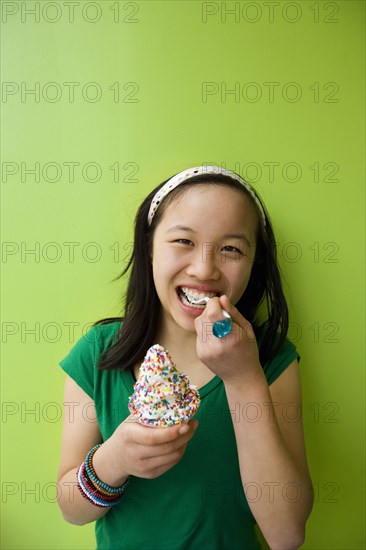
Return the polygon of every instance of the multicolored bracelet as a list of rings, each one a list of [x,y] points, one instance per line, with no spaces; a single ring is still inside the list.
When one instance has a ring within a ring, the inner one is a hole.
[[[124,484],[118,487],[112,487],[99,480],[93,467],[92,459],[96,451],[102,444],[98,444],[89,451],[84,462],[79,467],[76,472],[78,488],[83,497],[93,504],[98,507],[109,507],[117,505],[122,499],[125,489],[129,483],[130,475]]]

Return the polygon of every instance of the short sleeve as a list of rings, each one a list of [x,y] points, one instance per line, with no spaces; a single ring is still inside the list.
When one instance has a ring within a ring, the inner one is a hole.
[[[265,364],[263,368],[269,385],[273,383],[280,375],[295,359],[300,360],[300,356],[294,344],[287,338],[286,339],[281,349],[278,353],[275,358]]]
[[[94,394],[96,370],[96,364],[99,358],[101,350],[100,327],[96,326],[90,329],[83,337],[81,337],[71,349],[67,356],[62,359],[59,364],[64,371],[94,400]]]

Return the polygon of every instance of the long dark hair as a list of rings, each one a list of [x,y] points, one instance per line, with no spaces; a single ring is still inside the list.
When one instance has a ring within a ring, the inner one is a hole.
[[[113,369],[132,370],[137,363],[142,361],[149,347],[154,344],[161,308],[160,302],[154,285],[151,260],[152,243],[155,230],[169,204],[193,185],[219,185],[236,189],[250,198],[258,215],[256,251],[250,278],[244,294],[235,305],[240,312],[252,325],[257,338],[263,331],[263,339],[260,348],[260,361],[262,365],[274,358],[284,343],[288,329],[288,309],[282,287],[279,267],[277,263],[277,250],[272,226],[268,215],[262,203],[266,218],[265,225],[253,198],[243,185],[228,176],[220,174],[203,174],[191,178],[170,192],[156,211],[150,227],[147,220],[149,208],[154,195],[168,180],[164,181],[151,192],[142,203],[136,215],[133,250],[127,266],[114,280],[120,279],[131,269],[128,285],[124,298],[124,306],[123,317],[104,318],[96,322],[93,326],[124,320],[116,336],[116,341],[102,354],[98,366],[101,370]],[[264,319],[259,318],[264,310]]]

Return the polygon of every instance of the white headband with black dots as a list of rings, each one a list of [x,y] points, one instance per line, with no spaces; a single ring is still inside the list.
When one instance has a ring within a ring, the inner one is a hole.
[[[264,210],[254,190],[244,179],[239,176],[236,172],[215,166],[199,166],[197,167],[189,168],[177,174],[167,181],[161,189],[154,196],[151,203],[148,215],[148,224],[150,225],[156,211],[165,197],[174,189],[189,178],[203,174],[220,174],[231,177],[241,183],[251,195],[255,201],[260,211],[263,221],[264,227],[266,224],[266,218]]]

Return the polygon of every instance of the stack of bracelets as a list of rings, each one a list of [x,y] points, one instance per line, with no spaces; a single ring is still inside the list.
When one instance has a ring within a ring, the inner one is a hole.
[[[84,462],[79,467],[76,474],[78,488],[83,497],[96,506],[101,507],[109,507],[117,505],[122,499],[125,489],[129,482],[129,476],[123,485],[118,487],[112,487],[99,480],[94,470],[92,463],[93,456],[101,444],[98,444],[89,451]]]

